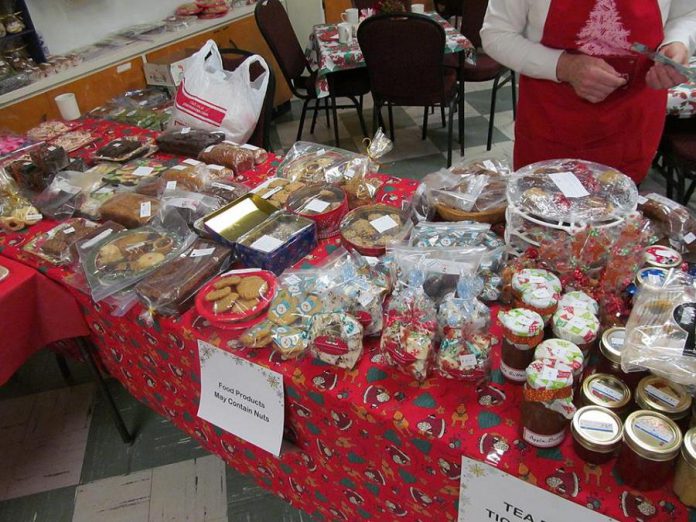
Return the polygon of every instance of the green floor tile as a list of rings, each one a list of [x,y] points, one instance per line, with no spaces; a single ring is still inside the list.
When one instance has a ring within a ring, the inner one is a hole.
[[[71,522],[74,508],[75,487],[67,487],[54,490],[0,502],[0,520],[10,522]]]
[[[474,117],[465,118],[464,134],[465,138],[465,148],[486,145],[489,121],[486,117],[478,116]],[[447,148],[447,130],[439,127],[429,128],[428,137],[436,146],[446,154]],[[508,137],[494,126],[493,132],[492,143],[498,143],[510,141]],[[458,123],[456,117],[453,124],[453,152],[459,151],[458,132]]]
[[[480,113],[487,115],[490,113],[491,97],[492,90],[487,89],[485,90],[466,92],[465,90],[465,100]],[[498,90],[496,104],[496,112],[508,111],[512,111],[512,91],[509,84]]]

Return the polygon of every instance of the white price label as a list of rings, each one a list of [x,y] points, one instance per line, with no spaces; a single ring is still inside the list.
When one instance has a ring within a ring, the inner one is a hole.
[[[61,232],[66,235],[71,234],[75,232],[75,228],[71,226],[66,228]]]
[[[103,187],[95,191],[95,194],[111,194],[115,192],[115,189],[111,187]]]
[[[386,215],[370,221],[371,226],[377,230],[380,233],[390,230],[399,226],[399,223],[394,220],[390,215]]]
[[[120,148],[123,144],[119,142],[118,142],[111,145],[115,148]]]
[[[277,187],[269,191],[261,196],[264,199],[268,199],[272,197],[275,194],[282,190],[282,187]]]
[[[305,209],[309,211],[320,213],[325,211],[330,205],[330,203],[317,198],[314,198],[305,205]]]
[[[81,247],[82,249],[86,249],[90,248],[98,243],[110,235],[114,231],[111,229],[107,229],[83,244]]]
[[[134,170],[132,174],[136,176],[149,176],[154,171],[154,167],[140,166]]]
[[[214,246],[213,248],[199,249],[195,249],[190,253],[189,257],[195,258],[198,257],[202,257],[211,255],[215,250]]]
[[[685,243],[689,245],[694,242],[695,239],[696,241],[696,236],[694,233],[690,232],[684,237],[684,239]]]
[[[202,151],[205,153],[210,153],[208,152],[212,151],[215,146],[216,145],[211,145],[207,147]]]
[[[592,391],[597,395],[607,398],[613,401],[620,401],[623,399],[623,395],[621,392],[599,382],[593,382],[591,386]]]
[[[459,356],[459,363],[462,368],[466,370],[474,369],[477,364],[477,360],[475,354],[467,354]]]
[[[184,165],[177,165],[172,167],[172,170],[176,170],[181,171],[186,170],[190,167],[188,167]]]
[[[189,198],[174,198],[167,200],[167,205],[172,206],[179,208],[189,209],[190,210],[195,211],[197,207],[197,201],[193,199]]]
[[[151,215],[151,204],[150,200],[145,202],[140,203],[140,218],[149,218]]]
[[[274,237],[266,235],[264,235],[258,239],[251,244],[250,248],[261,251],[267,253],[274,251],[283,245],[284,243],[283,241]]]
[[[168,191],[171,190],[175,190],[177,185],[177,182],[175,181],[169,181],[166,184],[166,188],[164,189]]]
[[[189,127],[185,127],[181,129],[180,134],[188,134],[191,130],[191,128]]]
[[[492,171],[496,171],[496,168],[494,163],[490,160],[484,160],[483,163],[484,167],[489,170]]]
[[[561,172],[559,173],[553,173],[549,175],[551,179],[566,197],[571,198],[579,198],[589,196],[589,193],[575,175],[571,172]]]
[[[225,167],[221,165],[211,164],[209,166],[208,164],[208,169],[216,171],[221,171],[225,169]]]
[[[235,146],[239,147],[239,144],[233,141],[229,140],[224,140],[223,143],[229,144]]]
[[[580,427],[584,429],[595,431],[599,431],[613,433],[615,429],[615,427],[612,423],[606,422],[597,421],[581,419],[579,422]]]
[[[547,381],[549,382],[557,380],[558,376],[558,369],[547,366],[544,366],[540,375],[541,380]]]
[[[254,151],[259,150],[259,147],[254,146],[249,144],[245,144],[241,146],[241,148]]]
[[[301,279],[297,276],[293,274],[292,274],[285,279],[285,280],[287,283],[291,285],[295,285],[301,282]]]
[[[222,183],[216,182],[214,182],[210,185],[213,187],[222,189],[228,191],[234,191],[235,187]]]
[[[676,407],[680,402],[679,398],[674,396],[659,389],[649,384],[646,388],[646,392],[651,396],[659,401],[668,405],[672,407]]]
[[[201,164],[203,162],[190,158],[188,158],[184,160],[183,163],[186,164],[193,166],[197,166]]]
[[[49,151],[51,151],[51,152],[56,150],[56,147],[54,146],[50,146],[46,149]]]
[[[639,205],[644,205],[648,200],[649,199],[641,195],[639,195],[637,201]]]
[[[145,246],[146,242],[144,241],[140,242],[139,242],[126,247],[125,250],[130,252],[131,251],[135,250],[144,246]]]

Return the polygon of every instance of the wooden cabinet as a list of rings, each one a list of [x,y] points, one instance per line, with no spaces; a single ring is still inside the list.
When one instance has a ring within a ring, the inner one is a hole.
[[[221,47],[236,47],[257,53],[264,57],[274,71],[276,79],[275,106],[291,100],[291,92],[278,66],[257,27],[253,15],[233,21],[220,28],[184,39],[148,53],[143,57],[137,56],[127,61],[90,74],[71,82],[0,109],[0,120],[2,127],[22,134],[39,123],[48,119],[61,118],[54,100],[55,96],[68,92],[75,92],[78,104],[83,114],[106,102],[125,91],[146,87],[146,83],[143,68],[143,59],[148,60],[169,55],[176,51],[186,49],[197,50],[209,39],[213,39]]]

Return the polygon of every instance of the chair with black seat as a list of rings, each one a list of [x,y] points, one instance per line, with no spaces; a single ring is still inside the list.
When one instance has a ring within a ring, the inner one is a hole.
[[[307,108],[310,101],[314,100],[315,121],[316,115],[320,109],[320,101],[316,92],[316,72],[311,71],[286,11],[278,0],[261,0],[255,6],[255,19],[261,33],[271,50],[293,94],[303,101],[303,105],[296,140],[301,140]],[[339,147],[337,109],[348,108],[356,108],[363,133],[366,137],[367,132],[362,113],[362,97],[370,91],[367,73],[362,68],[328,74],[330,97],[330,105],[333,112],[335,144]],[[336,98],[348,98],[353,104],[337,106]]]
[[[269,74],[269,78],[267,90],[260,115],[255,128],[248,141],[249,144],[266,149],[268,152],[272,151],[272,146],[270,140],[270,125],[272,117],[273,105],[275,93],[275,76],[270,65],[268,69]],[[218,49],[222,57],[223,64],[223,68],[228,71],[234,71],[244,60],[256,54],[245,50],[233,48]],[[260,64],[254,63],[250,68],[250,81],[255,81],[264,71]]]
[[[486,54],[481,51],[482,45],[480,34],[488,4],[488,0],[460,0],[462,19],[461,26],[461,32],[478,49],[476,64],[464,63],[461,67],[461,81],[466,82],[484,82],[493,80],[490,108],[489,123],[487,142],[487,150],[491,150],[497,95],[499,90],[509,82],[512,89],[513,119],[516,115],[516,76],[515,72],[502,65]],[[464,84],[461,84],[460,96],[464,97]]]
[[[376,15],[367,19],[359,26],[357,36],[367,67],[374,101],[373,124],[375,128],[378,122],[382,123],[381,108],[385,103],[399,106],[426,107],[440,105],[449,107],[448,142],[447,166],[451,165],[452,155],[453,111],[458,100],[457,71],[444,66],[445,31],[439,23],[426,16],[409,13]],[[463,119],[460,119],[460,138],[462,133]]]
[[[684,205],[688,205],[696,187],[696,118],[682,119],[668,117],[658,153],[662,158],[663,173],[667,182],[667,196]],[[690,180],[688,188],[685,183]]]

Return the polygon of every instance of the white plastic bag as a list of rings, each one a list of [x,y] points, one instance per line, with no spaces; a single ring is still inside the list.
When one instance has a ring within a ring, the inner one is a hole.
[[[238,143],[246,143],[256,127],[261,112],[269,81],[269,68],[263,58],[257,55],[249,57],[233,71],[224,71],[222,63],[222,59],[215,42],[209,39],[204,46],[187,60],[184,66],[184,77],[177,90],[173,120],[174,125],[214,131],[219,130],[223,131],[228,139]],[[259,63],[265,71],[253,83],[250,79],[250,67],[255,61]]]

